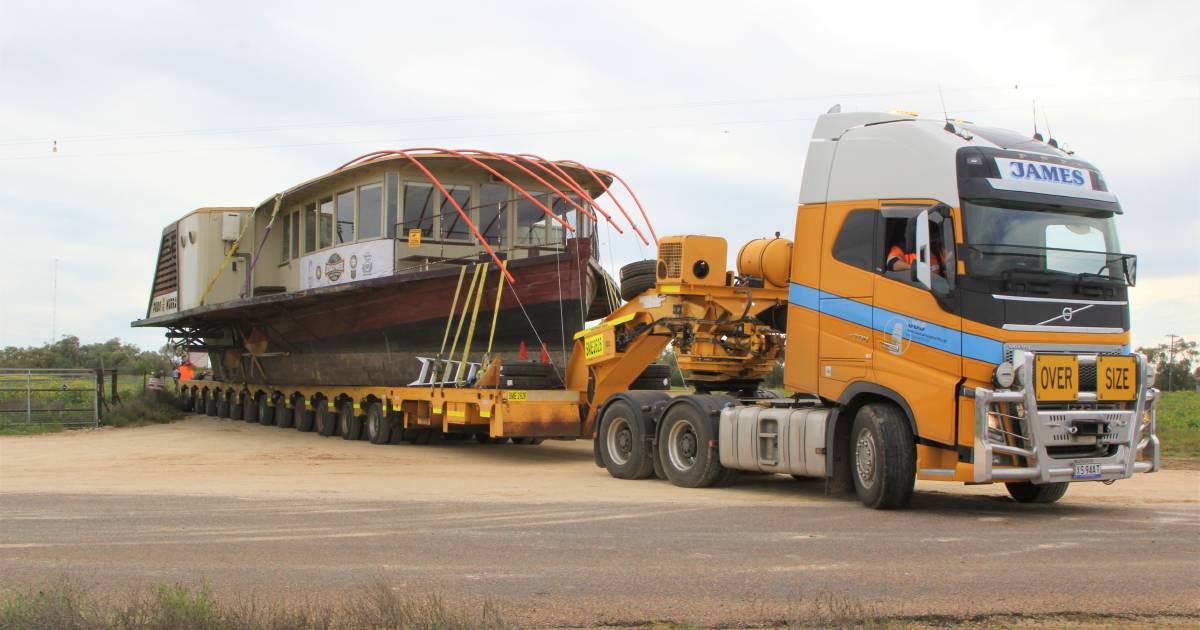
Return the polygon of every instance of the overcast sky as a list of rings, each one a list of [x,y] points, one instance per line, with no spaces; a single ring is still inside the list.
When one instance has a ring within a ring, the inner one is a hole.
[[[1158,343],[1168,332],[1200,339],[1200,2],[765,3],[745,2],[390,2],[377,4],[279,2],[64,2],[0,0],[0,240],[6,271],[0,274],[0,346],[35,344],[69,333],[89,342],[119,337],[149,348],[163,343],[160,331],[129,329],[129,322],[144,315],[161,228],[196,206],[250,205],[371,150],[436,145],[535,153],[615,170],[634,186],[660,233],[722,234],[735,249],[747,239],[780,231],[790,236],[808,138],[815,118],[839,102],[845,111],[897,108],[940,117],[939,88],[951,116],[1032,133],[1032,101],[1039,103],[1038,123],[1101,169],[1127,212],[1118,221],[1123,250],[1140,256],[1139,285],[1133,295],[1134,344]],[[654,255],[614,233],[604,264]],[[53,309],[54,260],[58,259],[57,309]]]

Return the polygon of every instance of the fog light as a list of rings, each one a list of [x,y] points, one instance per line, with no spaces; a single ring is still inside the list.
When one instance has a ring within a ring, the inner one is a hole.
[[[1013,384],[1015,380],[1015,371],[1013,365],[1008,362],[1001,362],[995,369],[993,375],[993,382],[997,387],[1005,389],[1010,388]]]

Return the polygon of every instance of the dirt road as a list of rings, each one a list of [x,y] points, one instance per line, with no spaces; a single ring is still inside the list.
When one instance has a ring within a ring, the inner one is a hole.
[[[910,511],[870,512],[851,499],[825,497],[820,482],[798,482],[780,476],[747,476],[728,489],[688,490],[657,481],[619,482],[591,463],[590,444],[379,446],[199,416],[171,425],[0,439],[0,586],[14,586],[67,573],[115,589],[141,583],[207,580],[216,591],[279,599],[334,599],[368,581],[383,580],[400,589],[496,601],[514,621],[541,624],[591,624],[670,619],[706,623],[741,623],[787,619],[821,596],[897,615],[1061,612],[1200,614],[1200,471],[1167,471],[1107,485],[1079,484],[1056,506],[1023,506],[1009,501],[1002,488],[920,483]]]

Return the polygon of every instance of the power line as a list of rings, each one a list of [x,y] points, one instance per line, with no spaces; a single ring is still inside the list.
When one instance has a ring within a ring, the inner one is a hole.
[[[319,122],[297,124],[153,131],[10,139],[0,140],[0,146],[38,144],[56,141],[82,141],[129,140],[212,135],[234,135],[285,131],[372,126],[385,126],[431,122],[453,122],[482,119],[537,117],[560,115],[699,108],[803,101],[892,97],[997,90],[1021,89],[1021,85],[1005,83],[944,89],[837,93],[707,101],[696,101],[518,112],[481,112],[410,118]],[[1156,83],[1197,80],[1200,75],[1185,75],[1176,77],[1115,79],[1100,81],[1082,81],[1029,84],[1024,88],[1053,88],[1138,83]]]
[[[0,161],[142,156],[205,152],[229,152],[254,150],[300,148],[343,145],[440,142],[450,140],[482,139],[504,137],[557,135],[579,133],[605,133],[747,125],[760,125],[815,121],[818,116],[804,116],[769,119],[732,120],[620,127],[571,128],[552,130],[539,129],[477,134],[451,135],[439,135],[386,139],[371,138],[365,139],[276,144],[238,145],[219,147],[199,147],[72,154],[60,151],[52,154],[24,155],[0,157]],[[1198,101],[1200,97],[1181,97],[1111,101],[1089,101],[1073,103],[1060,103],[1049,109],[1060,109],[1065,106],[1084,105],[1091,107],[1110,105],[1122,105],[1165,102]],[[967,109],[956,109],[956,114],[968,114],[1017,109],[1023,109],[1025,105]]]

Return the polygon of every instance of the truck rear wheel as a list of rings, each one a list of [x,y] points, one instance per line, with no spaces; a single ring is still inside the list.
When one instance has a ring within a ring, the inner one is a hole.
[[[337,421],[338,431],[344,440],[358,440],[362,432],[362,423],[360,418],[356,415],[353,402],[346,400],[338,404],[338,416]]]
[[[644,479],[653,475],[653,459],[646,435],[637,415],[627,402],[618,399],[607,407],[601,420],[598,438],[601,460],[611,476],[622,479]]]
[[[1063,497],[1069,488],[1069,482],[1061,482],[1042,484],[1035,484],[1028,482],[1010,482],[1005,484],[1009,493],[1013,499],[1020,503],[1054,503]]]
[[[858,497],[868,507],[878,509],[894,509],[906,507],[911,498],[915,481],[915,445],[908,422],[902,411],[892,404],[874,403],[861,407],[854,418],[849,449],[852,475]]]
[[[385,413],[380,402],[375,401],[369,404],[366,415],[366,436],[372,444],[388,444],[391,439],[392,421]]]
[[[313,414],[314,422],[314,428],[319,434],[326,437],[335,435],[337,430],[337,415],[330,410],[328,402],[325,398],[321,397],[313,400],[314,406]]]
[[[715,485],[724,470],[720,463],[717,449],[708,445],[715,439],[709,421],[700,415],[700,411],[690,404],[673,404],[663,418],[658,447],[658,456],[667,479],[675,485],[683,487],[706,487]]]

